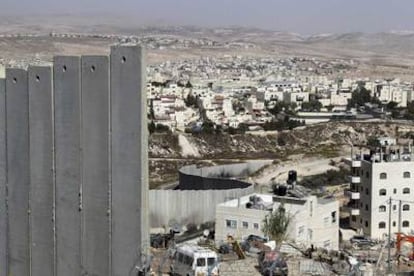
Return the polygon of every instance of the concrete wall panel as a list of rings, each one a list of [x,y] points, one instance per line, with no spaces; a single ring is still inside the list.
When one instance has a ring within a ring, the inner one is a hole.
[[[0,276],[7,276],[7,221],[6,198],[6,120],[6,108],[5,87],[5,79],[0,79]]]
[[[189,222],[199,224],[209,221],[214,221],[215,215],[215,206],[228,200],[236,198],[250,194],[254,192],[254,186],[250,186],[242,189],[220,190],[197,190],[199,191],[189,190],[185,191],[181,190],[150,190],[149,193],[150,217],[151,227],[161,227],[164,225],[168,225],[171,220],[176,220],[180,225],[185,225]]]
[[[57,275],[62,276],[81,275],[81,244],[80,240],[81,234],[80,197],[80,117],[80,57],[68,57],[58,56],[54,58],[54,101],[55,123],[55,137],[56,195],[56,267]]]
[[[112,167],[112,273],[115,276],[133,275],[136,271],[134,267],[143,263],[142,258],[147,254],[149,245],[148,222],[148,155],[146,98],[145,81],[145,65],[143,51],[139,46],[113,46],[111,50],[110,60],[111,66],[111,113],[112,139],[111,143]]]
[[[29,113],[30,135],[30,194],[31,216],[31,276],[43,276],[54,275],[54,231],[53,212],[54,196],[53,163],[52,98],[52,72],[51,67],[29,67],[28,71],[29,89]]]
[[[109,64],[107,56],[83,56],[81,61],[82,79],[81,84],[82,98],[81,103],[82,125],[81,137],[82,149],[82,196],[83,206],[82,257],[83,273],[86,275],[109,275],[109,259],[110,261],[109,248],[110,243],[109,236],[109,218],[108,214],[109,204],[109,199],[108,195],[109,189],[109,111]]]
[[[29,169],[29,139],[28,90],[27,71],[20,69],[9,69],[6,69],[6,85],[7,151],[7,167],[9,228],[8,234],[9,246],[8,266],[9,270],[8,275],[29,275],[30,268],[29,253],[29,188],[30,182]]]

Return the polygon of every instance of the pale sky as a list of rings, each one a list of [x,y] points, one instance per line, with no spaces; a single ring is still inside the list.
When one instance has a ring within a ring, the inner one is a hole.
[[[223,26],[238,26],[257,27],[271,30],[288,31],[304,34],[339,32],[366,32],[401,31],[414,30],[414,0],[0,0],[0,15],[51,14],[59,13],[72,14],[92,14],[97,15],[104,14],[132,18],[136,22],[142,24],[184,25],[193,25],[210,27]]]

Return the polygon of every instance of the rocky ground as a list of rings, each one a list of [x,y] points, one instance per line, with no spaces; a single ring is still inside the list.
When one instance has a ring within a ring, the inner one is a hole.
[[[300,156],[299,159],[308,158],[322,159],[327,161],[333,158],[351,154],[351,142],[356,149],[360,145],[365,145],[369,137],[384,136],[398,137],[403,138],[414,137],[414,124],[391,122],[331,122],[303,127],[288,131],[265,133],[247,133],[242,135],[216,134],[209,135],[175,134],[152,134],[149,140],[150,172],[151,187],[155,187],[163,183],[176,181],[178,177],[177,170],[181,166],[189,164],[210,165],[241,162],[245,160],[260,159],[271,159],[278,163],[287,161],[292,156]],[[180,146],[179,135],[185,135],[185,143]]]

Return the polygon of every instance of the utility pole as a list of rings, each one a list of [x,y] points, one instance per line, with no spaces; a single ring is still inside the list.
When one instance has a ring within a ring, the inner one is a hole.
[[[401,233],[401,221],[402,217],[401,219],[402,213],[402,200],[399,200],[399,206],[398,221],[398,233]]]
[[[388,231],[388,269],[388,273],[390,273],[392,272],[391,265],[391,215],[392,203],[392,199],[390,196],[389,201],[389,217],[388,226],[389,224]]]

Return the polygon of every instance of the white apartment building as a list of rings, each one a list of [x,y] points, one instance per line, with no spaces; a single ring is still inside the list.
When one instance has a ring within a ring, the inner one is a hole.
[[[351,227],[374,239],[383,239],[387,236],[390,226],[392,235],[398,232],[407,233],[413,232],[414,218],[414,205],[413,201],[414,183],[414,156],[412,150],[411,145],[402,146],[392,145],[393,139],[386,140],[382,139],[382,146],[376,151],[369,154],[358,154],[347,160],[348,163],[351,167],[351,188],[348,194],[350,198],[349,206]],[[389,225],[390,209],[390,197],[391,199],[391,225]]]
[[[385,103],[394,102],[398,103],[398,107],[406,107],[407,105],[408,93],[406,90],[403,90],[403,87],[397,86],[393,86],[390,84],[388,85],[384,85],[380,91],[379,92],[379,97],[378,97],[380,101]]]
[[[304,102],[309,102],[309,93],[307,92],[285,92],[284,95],[284,102],[289,103],[294,103],[297,105],[298,109],[301,109],[303,101]]]
[[[216,208],[216,226],[215,239],[216,243],[227,240],[228,235],[240,240],[251,234],[263,236],[262,227],[264,218],[268,213],[277,208],[283,202],[284,207],[288,213],[292,215],[292,220],[289,227],[289,240],[293,241],[300,246],[309,247],[313,244],[314,246],[337,250],[339,245],[339,203],[334,199],[323,199],[310,195],[305,195],[297,196],[301,193],[295,193],[295,189],[284,196],[280,196],[269,194],[255,194],[228,201],[218,205]]]

